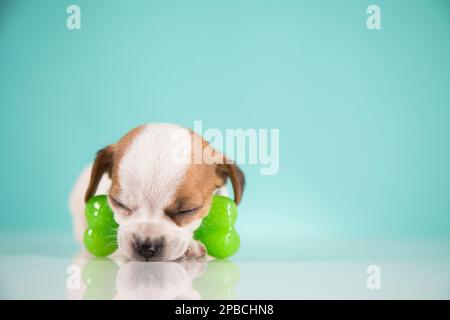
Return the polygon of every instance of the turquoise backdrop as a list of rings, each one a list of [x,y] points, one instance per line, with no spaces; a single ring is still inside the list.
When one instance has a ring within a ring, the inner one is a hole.
[[[450,2],[445,0],[421,1],[299,1],[261,0],[197,1],[93,1],[83,0],[41,1],[1,1],[0,12],[0,232],[71,232],[71,220],[67,205],[68,194],[78,174],[93,158],[96,150],[116,140],[134,126],[149,122],[170,122],[192,127],[195,120],[202,120],[204,128],[246,128],[280,129],[280,170],[276,176],[260,176],[259,166],[243,165],[248,183],[237,226],[245,242],[276,241],[279,236],[290,242],[303,237],[336,239],[344,237],[399,238],[450,238]],[[381,7],[382,30],[366,29],[366,7],[374,3]],[[66,29],[67,8],[72,3],[81,7],[81,30]]]

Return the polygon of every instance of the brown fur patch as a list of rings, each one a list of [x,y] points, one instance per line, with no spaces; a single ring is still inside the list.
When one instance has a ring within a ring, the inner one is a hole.
[[[216,174],[216,169],[215,165],[205,164],[190,164],[184,177],[175,194],[173,201],[165,210],[168,216],[179,226],[185,225],[208,214],[211,204],[212,196],[214,191],[225,183],[225,180]],[[201,208],[195,212],[185,213],[177,213],[181,211],[197,208]]]
[[[143,125],[133,129],[129,132],[116,143],[102,149],[98,152],[91,173],[90,182],[85,195],[85,201],[89,200],[95,193],[102,176],[106,173],[110,176],[112,183],[110,193],[113,196],[117,196],[120,191],[120,183],[118,177],[118,170],[119,164],[124,154],[134,139],[142,130],[144,127]]]
[[[217,174],[215,163],[208,164],[198,160],[202,160],[203,151],[208,148],[211,148],[210,144],[195,132],[189,129],[192,137],[191,162],[184,176],[182,181],[177,189],[171,204],[165,210],[167,214],[176,224],[180,226],[188,224],[207,215],[210,209],[213,192],[218,188],[222,186],[226,183],[226,178]],[[181,211],[196,208],[201,207],[200,209],[189,213],[176,213]]]
[[[226,184],[228,177],[231,179],[236,204],[239,204],[242,198],[245,182],[243,173],[235,164],[230,161],[221,153],[212,148],[210,144],[195,132],[190,130],[192,137],[192,144],[191,163],[171,203],[165,210],[168,215],[176,224],[180,226],[188,224],[195,220],[203,217],[208,214],[211,204],[213,193],[216,189],[221,187]],[[183,213],[176,214],[185,210],[201,207],[202,208],[193,212]]]
[[[110,145],[97,152],[96,158],[92,167],[90,179],[85,195],[85,202],[87,202],[95,193],[102,177],[104,173],[112,174],[111,173],[113,162],[113,149]]]

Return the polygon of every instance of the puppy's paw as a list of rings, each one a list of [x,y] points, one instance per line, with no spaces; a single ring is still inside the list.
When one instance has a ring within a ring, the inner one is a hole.
[[[206,249],[204,245],[200,242],[196,240],[192,240],[187,249],[184,255],[185,260],[186,259],[197,259],[206,258]]]

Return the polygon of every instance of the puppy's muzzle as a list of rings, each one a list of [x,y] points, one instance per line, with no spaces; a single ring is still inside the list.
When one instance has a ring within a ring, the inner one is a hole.
[[[135,242],[134,249],[136,255],[141,257],[146,260],[150,260],[151,259],[156,258],[161,254],[164,244],[164,240],[161,236],[161,238],[153,239],[147,238],[143,241],[139,241],[139,240]]]

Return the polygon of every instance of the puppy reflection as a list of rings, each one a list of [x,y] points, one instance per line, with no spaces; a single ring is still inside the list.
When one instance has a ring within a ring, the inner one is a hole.
[[[135,300],[146,299],[189,299],[201,299],[200,294],[194,289],[192,280],[202,274],[206,268],[206,262],[155,262],[151,263],[139,262],[129,262],[122,266],[117,275],[117,292],[114,299],[131,299]]]
[[[207,262],[203,260],[182,260],[175,262],[143,262],[118,259],[98,258],[91,258],[86,252],[82,252],[73,259],[71,266],[78,266],[80,271],[80,285],[78,289],[68,289],[68,299],[101,300],[124,299],[236,299],[235,289],[240,277],[239,266],[231,261],[223,260],[214,260]]]

